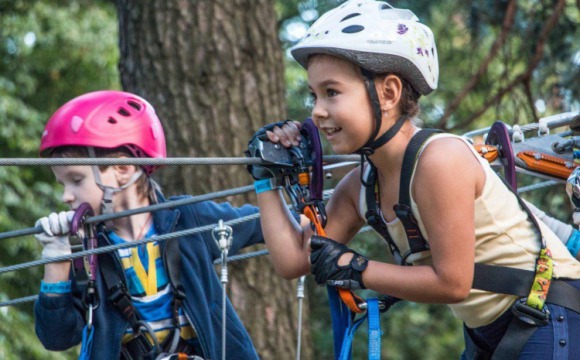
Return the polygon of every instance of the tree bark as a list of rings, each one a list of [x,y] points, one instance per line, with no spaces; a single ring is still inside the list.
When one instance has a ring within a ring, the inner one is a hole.
[[[130,0],[117,0],[120,43],[120,72],[123,88],[142,96],[152,103],[163,123],[170,157],[223,157],[242,156],[248,141],[255,130],[267,123],[285,118],[283,53],[278,38],[277,20],[272,0],[200,1]],[[296,357],[297,310],[296,283],[282,280],[275,273],[266,256],[230,264],[228,294],[248,330],[261,357],[265,359],[292,359]],[[162,168],[160,181],[166,194],[183,193],[202,194],[251,184],[251,178],[243,166],[188,166]],[[255,200],[254,195],[227,199],[237,204]],[[306,344],[302,348],[303,359],[312,358],[312,347]],[[303,331],[303,339],[309,339],[309,331]],[[306,313],[304,330],[308,328]]]

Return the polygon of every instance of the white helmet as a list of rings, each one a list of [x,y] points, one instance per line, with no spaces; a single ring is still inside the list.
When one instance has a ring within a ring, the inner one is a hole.
[[[410,10],[394,8],[386,2],[367,0],[350,0],[320,17],[310,28],[306,35],[291,50],[292,55],[300,65],[306,68],[311,54],[328,54],[343,58],[375,74],[393,72],[399,74],[412,85],[419,94],[426,95],[436,89],[439,75],[437,52],[433,34],[428,27],[420,23],[417,17]]]

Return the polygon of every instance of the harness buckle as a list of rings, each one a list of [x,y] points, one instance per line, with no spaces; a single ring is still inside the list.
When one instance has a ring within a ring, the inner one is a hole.
[[[110,300],[114,305],[119,304],[120,300],[127,296],[127,292],[125,287],[123,283],[119,283],[110,289],[108,300]]]
[[[378,214],[377,211],[371,210],[367,210],[366,214],[365,215],[367,223],[372,226],[379,224],[380,219]]]
[[[545,306],[540,310],[534,308],[528,305],[527,304],[527,298],[521,298],[513,305],[511,310],[514,315],[520,320],[527,324],[535,326],[546,326],[549,322],[550,312]]]

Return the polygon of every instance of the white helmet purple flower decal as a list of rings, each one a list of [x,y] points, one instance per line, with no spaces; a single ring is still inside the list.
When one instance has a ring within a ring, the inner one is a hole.
[[[399,74],[409,81],[418,93],[426,95],[436,89],[439,71],[436,47],[433,34],[428,27],[420,23],[417,17],[410,10],[394,8],[385,2],[366,0],[350,0],[339,7],[326,13],[315,22],[303,38],[291,51],[296,61],[306,68],[310,56],[316,54],[327,54],[337,56],[350,61],[367,70],[377,74],[393,72]]]

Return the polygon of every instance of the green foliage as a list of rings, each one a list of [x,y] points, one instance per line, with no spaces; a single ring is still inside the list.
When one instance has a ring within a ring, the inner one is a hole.
[[[105,2],[83,1],[0,1],[0,114],[0,158],[36,157],[40,138],[44,125],[51,113],[68,100],[85,92],[100,89],[119,88],[117,69],[118,55],[115,12],[113,7]],[[60,202],[52,174],[48,168],[32,167],[0,167],[0,232],[31,227],[37,218],[64,207]],[[34,336],[31,313],[32,303],[0,309],[0,359],[57,359],[74,358],[74,352],[49,354]],[[3,274],[0,278],[0,299],[3,301],[37,293],[42,273],[41,267]],[[0,267],[38,259],[40,254],[40,247],[32,237],[3,240],[0,244]]]
[[[35,157],[44,123],[56,108],[73,97],[90,90],[119,88],[117,65],[119,55],[116,18],[112,2],[105,0],[0,0],[0,153],[0,157]],[[538,42],[538,37],[553,11],[554,1],[541,0],[530,2],[519,2],[514,24],[505,41],[485,72],[441,126],[458,133],[489,125],[499,118],[510,124],[534,122],[534,117],[579,109],[580,81],[579,28],[580,14],[575,0],[566,0],[566,7],[546,40],[543,56],[529,79],[530,101],[523,83],[519,83],[496,102],[486,107],[486,102],[527,69]],[[456,0],[392,0],[392,6],[412,9],[435,32],[440,62],[440,79],[438,91],[422,99],[423,117],[428,125],[435,125],[455,98],[459,95],[487,56],[501,32],[507,1],[464,2]],[[461,325],[444,306],[400,302],[382,317],[383,357],[391,359],[440,359],[457,358],[462,348]],[[0,232],[30,227],[37,218],[61,207],[50,169],[35,167],[0,167]],[[62,354],[44,351],[33,333],[32,303],[0,309],[0,359],[74,359],[78,348]],[[280,37],[286,51],[293,45],[287,30],[290,25],[311,25],[313,19],[343,1],[337,0],[304,0],[300,1],[275,1],[281,29]],[[330,316],[324,288],[316,287],[309,281],[312,332],[317,359],[332,359],[332,346]],[[287,55],[286,60],[286,81],[288,112],[290,118],[301,120],[309,116],[306,72]],[[43,269],[34,268],[0,275],[0,302],[36,293]],[[39,258],[39,247],[32,237],[0,241],[0,267]],[[525,194],[528,199],[562,219],[569,221],[568,203],[560,186]],[[354,242],[355,248],[375,259],[386,258],[388,250],[376,235],[367,233]],[[357,334],[354,343],[354,359],[366,358],[366,332],[363,326]],[[538,101],[545,103],[545,112],[535,109],[531,103]],[[521,179],[522,186],[531,180]]]

